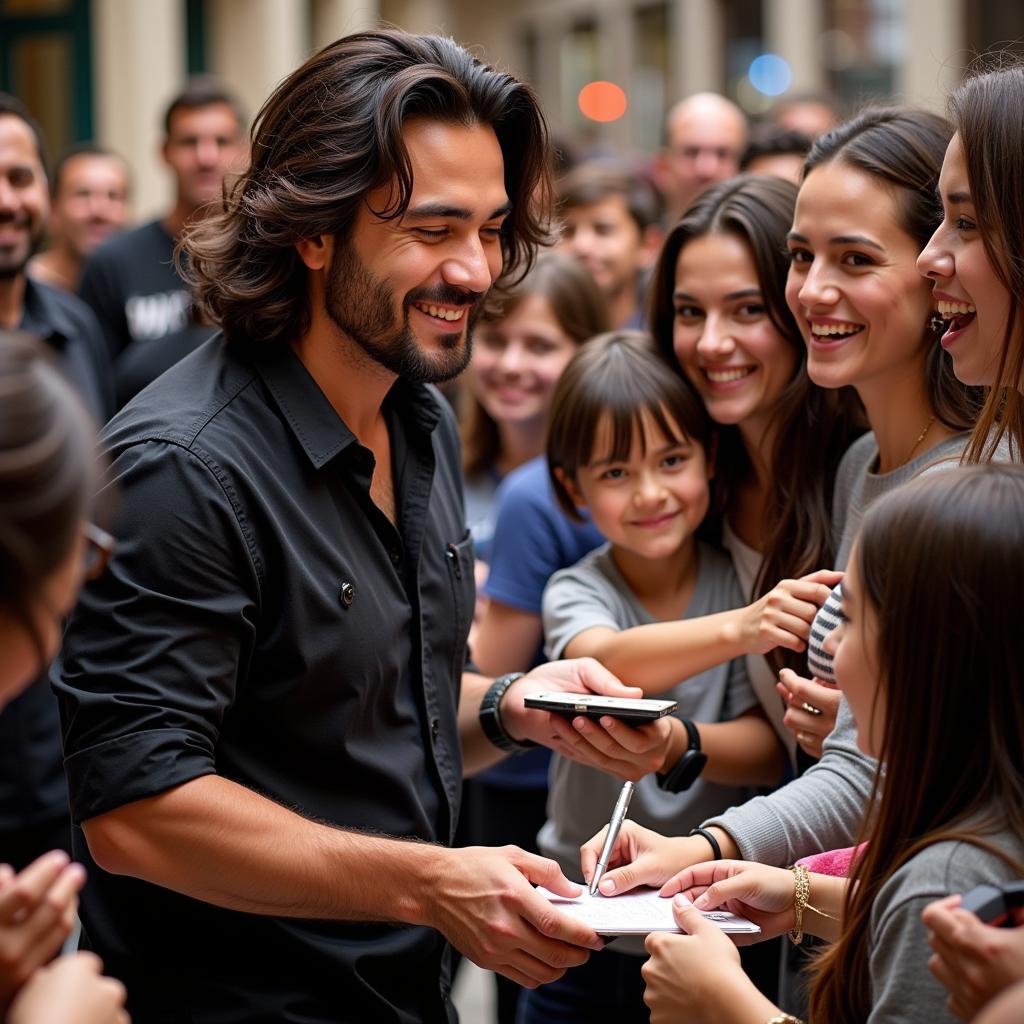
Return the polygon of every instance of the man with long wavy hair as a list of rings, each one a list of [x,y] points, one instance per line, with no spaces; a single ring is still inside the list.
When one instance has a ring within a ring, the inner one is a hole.
[[[465,530],[455,422],[432,384],[457,375],[469,359],[471,327],[493,283],[524,270],[547,229],[546,128],[531,90],[480,63],[449,39],[385,31],[350,36],[327,47],[287,78],[266,103],[253,129],[251,166],[232,188],[222,212],[189,229],[185,242],[197,296],[221,332],[137,397],[112,422],[103,436],[121,499],[118,553],[105,582],[89,589],[71,625],[56,685],[64,701],[67,763],[79,852],[96,866],[82,909],[86,931],[111,971],[126,981],[134,1018],[150,1021],[453,1021],[446,944],[530,987],[556,977],[602,944],[592,931],[553,911],[529,883],[576,893],[552,862],[514,848],[451,850],[463,776],[534,740],[570,753],[574,730],[524,706],[526,692],[557,689],[634,695],[593,662],[567,663],[492,681],[464,669],[473,598],[472,541]],[[660,749],[666,738],[651,726],[630,742]]]

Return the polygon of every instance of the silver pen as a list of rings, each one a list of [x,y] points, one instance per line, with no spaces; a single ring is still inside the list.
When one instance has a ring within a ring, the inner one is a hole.
[[[589,892],[592,897],[598,892],[598,884],[605,871],[628,808],[634,789],[633,781],[626,781],[621,791],[612,814],[606,838],[589,887]]]

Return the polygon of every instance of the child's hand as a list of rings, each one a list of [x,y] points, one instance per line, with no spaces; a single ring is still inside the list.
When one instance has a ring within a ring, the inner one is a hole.
[[[811,757],[820,758],[824,739],[834,730],[841,698],[840,691],[835,687],[816,679],[812,680],[798,676],[790,669],[782,669],[776,688],[788,706],[782,723],[794,734],[798,744]]]
[[[610,856],[608,866],[599,884],[599,891],[606,896],[621,894],[639,886],[660,886],[684,866],[706,858],[708,854],[708,844],[699,837],[667,837],[639,825],[627,818],[623,823]],[[594,873],[603,845],[607,826],[581,847],[581,869],[588,884]]]
[[[820,570],[795,580],[789,579],[781,581],[770,591],[745,609],[741,624],[744,648],[748,654],[764,654],[777,647],[783,647],[798,652],[805,650],[813,619],[835,585],[843,579],[843,572]]]

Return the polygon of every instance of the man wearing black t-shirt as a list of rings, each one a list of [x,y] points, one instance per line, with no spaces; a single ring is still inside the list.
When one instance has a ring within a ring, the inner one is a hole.
[[[112,359],[117,360],[137,343],[152,347],[153,378],[172,364],[160,351],[160,340],[187,330],[191,324],[191,300],[187,285],[181,280],[174,263],[174,247],[185,226],[210,213],[221,196],[226,177],[238,171],[245,152],[242,115],[234,98],[212,79],[198,78],[170,103],[164,118],[165,136],[161,157],[174,175],[176,188],[175,205],[166,215],[116,237],[99,247],[85,265],[79,294],[93,308],[103,328]],[[179,356],[181,345],[175,341],[170,350]]]
[[[253,159],[224,209],[185,235],[198,299],[223,330],[117,414],[103,435],[121,505],[116,553],[103,580],[89,584],[69,627],[55,681],[62,702],[76,850],[93,861],[81,914],[89,941],[127,987],[133,1020],[198,1024],[452,1022],[448,941],[474,961],[530,986],[554,979],[603,944],[594,932],[552,908],[529,883],[576,894],[553,862],[512,847],[450,850],[459,813],[462,777],[533,741],[616,770],[621,729],[652,769],[666,757],[667,724],[576,728],[524,705],[526,694],[547,690],[635,695],[593,661],[563,662],[491,681],[466,668],[466,641],[474,607],[472,540],[464,524],[457,427],[434,384],[457,375],[468,361],[472,325],[494,280],[521,270],[549,225],[544,119],[529,88],[481,64],[450,40],[383,30],[345,37],[309,59],[268,99],[254,134]]]

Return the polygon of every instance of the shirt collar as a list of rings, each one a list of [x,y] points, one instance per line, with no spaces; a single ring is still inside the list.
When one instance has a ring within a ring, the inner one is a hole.
[[[68,318],[62,306],[50,288],[37,282],[30,276],[26,275],[21,329],[42,339],[54,347],[63,349],[67,343],[75,334],[75,327]]]
[[[315,468],[321,469],[336,456],[358,440],[337,413],[299,358],[290,347],[284,346],[280,350],[260,354],[254,361],[259,373],[300,445]],[[428,387],[397,380],[384,401],[410,426],[429,433],[435,428],[440,418],[441,408]]]

